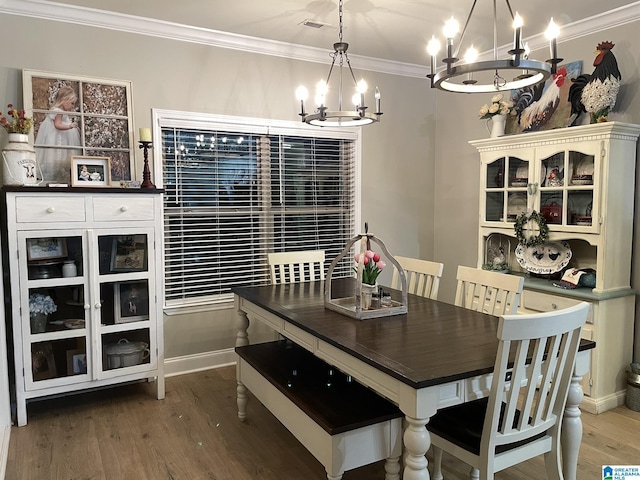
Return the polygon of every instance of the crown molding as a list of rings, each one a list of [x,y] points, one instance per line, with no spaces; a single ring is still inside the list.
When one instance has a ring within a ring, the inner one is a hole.
[[[156,37],[254,53],[317,63],[329,64],[326,49],[293,44],[153,19],[42,0],[0,0],[0,13],[43,19]],[[563,26],[560,43],[640,20],[640,0],[628,5],[585,19]],[[423,78],[429,73],[428,62],[425,54],[425,66],[352,54],[350,58],[358,65],[358,69],[394,75]],[[526,39],[529,43],[532,50],[544,48],[549,44],[541,34]],[[509,47],[505,46],[499,49],[499,54],[504,55]],[[494,52],[484,52],[482,58]]]

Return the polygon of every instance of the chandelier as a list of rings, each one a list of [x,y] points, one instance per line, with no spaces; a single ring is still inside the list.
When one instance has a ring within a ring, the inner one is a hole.
[[[509,0],[505,1],[513,22],[514,35],[513,48],[508,51],[510,58],[498,60],[497,34],[498,28],[496,0],[493,0],[493,60],[477,61],[478,53],[472,44],[468,49],[462,62],[459,62],[458,54],[477,1],[474,0],[460,37],[458,45],[454,53],[453,40],[459,30],[459,23],[452,17],[446,22],[443,31],[446,41],[446,57],[441,60],[447,67],[437,73],[436,68],[436,58],[441,46],[440,41],[433,35],[427,46],[427,50],[431,58],[431,72],[428,76],[431,80],[431,87],[453,92],[472,93],[483,93],[524,88],[544,81],[556,72],[556,67],[563,59],[557,57],[557,38],[559,30],[552,17],[545,33],[546,38],[550,41],[550,59],[543,61],[529,59],[528,45],[522,45],[522,19],[518,13],[513,13]],[[494,72],[491,74],[482,76],[482,72]],[[506,76],[512,76],[509,81]],[[484,82],[479,82],[480,76]]]
[[[365,94],[368,86],[364,80],[357,82],[351,66],[347,51],[349,44],[343,41],[343,0],[339,0],[339,42],[333,44],[334,51],[330,54],[332,61],[326,81],[322,80],[317,84],[315,97],[316,111],[312,113],[306,113],[304,103],[308,97],[308,92],[305,86],[300,86],[296,91],[296,97],[300,102],[301,111],[299,115],[304,123],[319,126],[360,126],[378,122],[382,113],[380,109],[380,92],[378,88],[375,89],[375,101],[376,113],[367,113],[368,108],[365,103]],[[329,90],[329,84],[336,60],[338,59],[339,82],[338,87],[338,110],[330,110],[326,105],[327,94]],[[345,62],[349,73],[355,87],[355,93],[352,98],[353,110],[343,110],[343,69]]]

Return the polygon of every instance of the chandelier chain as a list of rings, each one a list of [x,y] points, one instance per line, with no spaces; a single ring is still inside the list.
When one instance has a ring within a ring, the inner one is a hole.
[[[343,43],[343,0],[339,0],[339,41]]]

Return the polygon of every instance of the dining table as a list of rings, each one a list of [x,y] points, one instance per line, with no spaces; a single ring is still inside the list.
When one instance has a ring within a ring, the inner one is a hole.
[[[262,322],[284,337],[294,342],[397,405],[406,419],[403,440],[404,480],[426,480],[430,479],[426,454],[430,447],[430,437],[426,424],[439,409],[488,396],[499,343],[497,337],[498,317],[415,295],[407,295],[407,313],[364,319],[355,318],[325,307],[324,285],[330,285],[330,298],[347,298],[356,294],[355,278],[337,278],[329,282],[321,281],[232,288],[236,313],[236,346],[249,345],[250,322]],[[595,342],[583,339],[577,355],[561,428],[561,454],[564,479],[575,480],[582,430],[579,405],[583,396],[580,381],[589,369],[591,349],[595,347]],[[238,380],[238,406],[246,405],[246,388]],[[402,291],[384,288],[395,302],[402,302]]]

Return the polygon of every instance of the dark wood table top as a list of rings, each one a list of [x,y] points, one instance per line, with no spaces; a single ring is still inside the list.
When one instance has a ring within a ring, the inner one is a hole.
[[[362,320],[354,319],[324,307],[324,282],[303,283],[231,288],[233,293],[310,333],[314,336],[398,379],[414,388],[422,388],[446,383],[492,372],[498,348],[498,341],[496,336],[498,317],[477,312],[450,304],[413,295],[408,296],[408,313],[394,316]],[[332,279],[332,298],[338,298],[353,295],[354,279]],[[389,289],[394,300],[401,301],[400,292]],[[595,347],[595,342],[583,341],[582,349]]]

